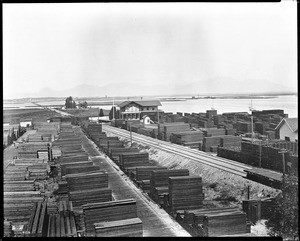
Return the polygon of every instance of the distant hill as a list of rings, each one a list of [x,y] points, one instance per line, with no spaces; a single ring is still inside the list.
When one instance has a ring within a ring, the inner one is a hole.
[[[115,96],[153,96],[176,95],[203,95],[238,94],[257,94],[280,93],[296,93],[297,91],[288,87],[281,83],[274,83],[270,81],[257,79],[256,80],[242,81],[221,77],[213,78],[208,81],[204,81],[200,80],[192,83],[182,83],[174,85],[165,84],[164,82],[160,83],[156,83],[144,85],[143,82],[136,83],[124,82],[114,83],[102,86],[84,84],[73,87],[69,89],[59,90],[54,90],[50,88],[45,88],[36,93],[19,93],[18,96],[23,97],[65,97],[69,96],[78,97],[94,97]]]

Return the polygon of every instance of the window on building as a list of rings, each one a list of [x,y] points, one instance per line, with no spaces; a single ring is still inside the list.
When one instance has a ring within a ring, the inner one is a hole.
[[[149,110],[149,107],[147,107],[147,110]]]
[[[154,106],[152,109],[153,110],[155,110]]]

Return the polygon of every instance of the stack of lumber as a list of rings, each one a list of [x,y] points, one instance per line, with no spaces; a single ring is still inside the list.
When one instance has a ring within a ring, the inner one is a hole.
[[[233,211],[231,212],[226,212],[214,213],[206,214],[204,217],[203,222],[204,236],[209,237],[219,236],[222,235],[226,235],[243,234],[247,232],[247,224],[246,215],[244,212],[240,211]]]
[[[180,122],[176,122],[174,123],[168,123],[164,124],[164,140],[166,141],[170,141],[170,137],[172,133],[180,132],[185,131],[189,131],[190,129],[190,125],[188,123]]]
[[[67,167],[66,170],[66,175],[71,174],[81,173],[85,173],[98,172],[100,170],[100,166],[92,165],[88,165],[90,166],[81,166]]]
[[[150,193],[150,180],[142,180],[140,185],[143,191],[147,193]]]
[[[139,153],[124,153],[119,155],[119,161],[121,169],[125,170],[127,168],[141,166],[146,166],[151,165],[149,162],[149,153],[147,152],[141,152]]]
[[[205,128],[207,129],[203,130],[204,136],[207,137],[218,136],[225,135],[225,129],[213,128]]]
[[[52,158],[55,159],[61,156],[62,155],[61,148],[57,146],[53,146],[51,150],[52,152]]]
[[[30,237],[45,237],[47,234],[47,224],[48,219],[47,208],[47,203],[48,202],[44,201],[42,202],[38,202],[34,204],[34,208],[31,214],[29,221],[24,227],[25,232],[25,236]]]
[[[56,214],[58,212],[58,208],[57,203],[55,199],[48,199],[47,202],[47,213],[48,215],[52,214]]]
[[[143,134],[141,135],[149,136],[149,138],[152,134],[152,129],[147,128],[143,127],[140,127],[137,131],[138,134]]]
[[[236,129],[230,128],[231,129],[226,129],[225,132],[226,135],[230,135],[234,136],[236,133]]]
[[[73,203],[73,206],[76,207],[81,206],[88,203],[103,202],[111,201],[112,199],[112,190],[108,188],[100,188],[96,189],[95,188],[91,189],[87,189],[75,191],[69,191],[69,201],[70,199]]]
[[[47,237],[77,237],[77,232],[75,220],[75,216],[73,210],[73,206],[71,201],[59,201],[59,213],[51,214],[49,216],[47,235]]]
[[[41,136],[43,141],[51,142],[53,139],[53,134],[49,133],[43,133]]]
[[[51,152],[47,151],[37,151],[37,157],[38,159],[42,159],[49,160],[49,153]]]
[[[28,221],[30,217],[32,211],[34,207],[33,203],[37,201],[35,200],[42,200],[40,191],[24,191],[22,192],[4,192],[4,218],[10,221],[16,222],[17,221]]]
[[[100,124],[94,123],[90,123],[89,122],[88,127],[87,129],[89,134],[93,140],[97,138],[100,133],[100,137],[102,133],[103,135],[102,130],[102,125]]]
[[[3,237],[12,237],[13,235],[12,227],[12,223],[10,221],[4,220],[3,225],[4,228],[3,233]]]
[[[168,194],[169,177],[182,176],[188,176],[189,174],[189,170],[187,169],[180,169],[176,170],[155,170],[151,172],[150,181],[150,195],[153,200],[159,202],[162,197],[163,194]],[[163,187],[162,189],[160,188]]]
[[[75,155],[77,154],[70,156],[63,156],[59,159],[59,163],[62,164],[67,163],[84,162],[88,162],[88,154],[86,153],[81,153],[83,154]]]
[[[108,174],[100,171],[92,173],[86,173],[70,174],[66,175],[66,179],[68,184],[69,194],[69,198],[73,203],[74,206],[80,206],[83,204],[95,202],[103,202],[112,200],[112,191],[108,187]]]
[[[139,149],[135,148],[128,148],[122,147],[124,148],[112,148],[108,151],[110,151],[109,155],[117,164],[119,161],[119,155],[125,153],[138,153],[139,151]]]
[[[99,140],[98,142],[95,143],[104,150],[104,148],[107,149],[108,145],[108,141],[112,140],[119,141],[118,137],[108,137],[100,139]]]
[[[107,144],[107,148],[104,148],[104,149],[108,155],[110,151],[110,149],[115,148],[119,148],[124,147],[124,143],[122,141],[118,140],[108,140]]]
[[[24,151],[35,152],[44,150],[45,151],[49,151],[50,142],[45,142],[39,141],[41,142],[33,142],[23,143],[18,145],[17,148],[20,151]]]
[[[62,156],[65,157],[79,155],[83,154],[83,155],[87,153],[81,148],[79,149],[74,149],[67,147],[61,147]]]
[[[40,134],[29,134],[27,137],[26,141],[29,142],[41,142],[42,140],[42,135]]]
[[[208,152],[212,151],[211,147],[216,148],[212,150],[218,150],[216,149],[220,144],[221,146],[221,138],[224,136],[213,136],[211,137],[204,137],[203,142],[202,150],[206,152]]]
[[[58,182],[58,193],[60,194],[64,194],[68,193],[68,185],[67,181],[62,181],[64,180]]]
[[[43,180],[47,179],[48,175],[48,172],[50,172],[50,166],[46,163],[42,163],[44,164],[39,164],[31,165],[27,167],[29,174],[28,180],[32,180],[36,179]]]
[[[95,229],[95,236],[98,237],[143,237],[143,228],[142,221],[138,218],[133,218],[131,219],[127,219],[114,221],[104,222],[95,223],[94,225]]]
[[[16,166],[28,166],[32,165],[39,164],[47,163],[47,160],[46,159],[32,158],[27,159],[25,158],[22,159],[18,158],[19,159],[14,159],[13,161],[13,165]]]
[[[82,167],[93,166],[93,162],[91,161],[84,161],[82,162],[78,162],[72,163],[74,162],[67,163],[63,163],[60,165],[61,169],[61,175],[64,176],[66,175],[66,168],[73,167]]]
[[[15,166],[9,165],[5,170],[4,177],[4,181],[23,181],[27,179],[28,179],[29,175],[27,168],[27,166]]]
[[[221,147],[241,147],[242,137],[240,136],[236,136],[224,135],[226,136],[222,136],[221,141]]]
[[[17,156],[17,157],[21,159],[26,158],[32,159],[33,158],[37,158],[37,151],[25,151],[19,150]]]
[[[107,188],[108,186],[108,174],[100,171],[92,173],[86,173],[70,174],[66,175],[66,178],[68,185],[69,190],[72,191],[84,190],[86,189],[88,190],[93,188],[97,189],[102,188]]]
[[[174,143],[182,145],[187,143],[196,142],[201,142],[203,139],[203,132],[201,131],[184,131],[182,132],[172,133],[172,135],[170,137],[171,142]]]
[[[181,177],[169,177],[169,199],[170,211],[174,213],[178,210],[184,210],[202,208],[203,204],[204,195],[202,189],[202,177],[183,176]]]
[[[167,168],[166,167],[150,166],[143,166],[139,167],[136,167],[136,177],[135,175],[136,181],[149,180],[150,182],[151,173],[152,171],[157,170],[167,170]]]
[[[114,201],[99,203],[91,203],[81,206],[83,207],[84,219],[87,236],[95,236],[95,230],[94,225],[95,223],[104,222],[114,221],[128,219],[137,218],[137,210],[136,201],[133,199],[126,199],[122,200]]]
[[[192,225],[197,236],[202,236],[200,237],[227,235],[241,233],[239,234],[247,233],[247,227],[246,214],[238,208],[216,208],[212,209],[206,209],[184,210],[184,216],[183,220],[185,224]]]
[[[250,122],[238,121],[236,123],[236,128],[238,132],[243,133],[251,133],[252,131],[251,124]]]
[[[4,184],[4,191],[10,192],[27,191],[35,191],[36,189],[36,187],[33,180],[31,181],[5,181]]]

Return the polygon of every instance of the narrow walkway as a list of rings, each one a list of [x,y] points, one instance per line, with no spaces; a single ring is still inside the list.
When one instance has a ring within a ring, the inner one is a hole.
[[[143,222],[144,237],[190,237],[190,234],[185,230],[167,213],[156,204],[149,199],[142,191],[135,186],[132,182],[119,168],[115,163],[98,150],[98,147],[83,134],[79,127],[75,127],[75,131],[81,136],[82,140],[82,144],[85,151],[89,154],[90,158],[95,164],[100,166],[102,171],[106,171],[109,175],[109,188],[111,188],[113,193],[113,197],[117,200],[131,198],[135,199],[137,203],[138,216]]]

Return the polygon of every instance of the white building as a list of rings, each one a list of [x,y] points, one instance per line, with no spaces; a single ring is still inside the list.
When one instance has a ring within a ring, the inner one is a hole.
[[[283,118],[280,123],[279,123],[275,129],[278,133],[279,134],[279,138],[283,140],[298,141],[298,118]]]

